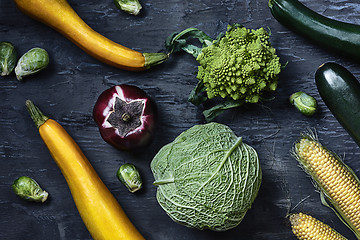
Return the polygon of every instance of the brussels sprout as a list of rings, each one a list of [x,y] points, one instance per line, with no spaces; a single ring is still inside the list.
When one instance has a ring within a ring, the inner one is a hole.
[[[316,99],[309,95],[305,93],[300,91],[295,93],[290,96],[290,103],[296,107],[301,113],[307,116],[310,116],[314,114],[317,110],[317,103]]]
[[[137,191],[142,188],[142,180],[140,175],[137,169],[133,164],[127,163],[119,167],[116,176],[117,174],[117,178],[127,187],[129,191],[133,193]]]
[[[22,176],[15,180],[12,186],[13,189],[16,194],[17,195],[22,198],[29,201],[41,202],[45,202],[48,196],[48,192],[42,190],[38,183],[33,179],[29,177],[25,176]]]
[[[10,74],[13,70],[15,67],[17,58],[17,54],[15,48],[13,44],[9,42],[0,42],[0,68],[1,76],[5,76]]]
[[[114,0],[116,7],[130,14],[137,15],[138,15],[142,7],[138,0]]]
[[[18,80],[22,80],[24,78],[23,77],[34,74],[46,68],[49,62],[49,57],[47,51],[41,48],[33,48],[24,54],[19,60],[16,66],[15,71],[16,76]]]

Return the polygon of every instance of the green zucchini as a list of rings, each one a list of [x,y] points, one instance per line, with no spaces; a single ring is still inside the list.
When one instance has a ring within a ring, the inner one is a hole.
[[[321,15],[308,8],[298,1],[296,0],[269,0],[269,7],[273,16],[282,24],[321,45],[322,46],[330,48],[344,55],[356,58],[360,58],[360,26],[355,24],[347,23],[331,19]]]
[[[339,122],[360,147],[360,84],[353,74],[341,65],[334,63],[325,63],[318,68],[315,74],[315,79],[318,91],[324,102]]]

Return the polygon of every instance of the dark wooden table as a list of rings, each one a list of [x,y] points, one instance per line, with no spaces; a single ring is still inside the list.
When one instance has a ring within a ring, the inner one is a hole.
[[[248,143],[258,151],[263,172],[263,182],[258,196],[242,223],[234,229],[226,232],[201,231],[190,229],[173,222],[160,207],[155,198],[156,188],[152,185],[153,177],[149,167],[151,160],[160,148],[174,139],[178,134],[194,125],[204,123],[200,109],[187,102],[187,96],[196,83],[197,63],[190,55],[176,54],[166,63],[150,70],[138,73],[121,70],[103,64],[89,56],[54,30],[22,14],[11,0],[0,0],[0,41],[11,41],[15,46],[20,56],[32,47],[44,47],[50,54],[50,65],[42,73],[19,82],[14,75],[0,78],[0,240],[33,239],[53,239],[66,240],[91,238],[78,213],[65,180],[49,154],[27,112],[24,104],[26,99],[31,99],[48,115],[60,122],[77,142],[104,182],[123,207],[129,217],[146,239],[152,240],[223,239],[242,239],[246,240],[295,239],[284,216],[298,203],[306,198],[295,211],[304,211],[325,222],[350,239],[355,239],[353,234],[340,222],[332,211],[320,203],[320,199],[310,180],[288,152],[303,130],[308,127],[316,128],[321,142],[344,158],[346,163],[359,175],[360,167],[358,147],[329,111],[320,98],[314,82],[314,76],[317,66],[328,61],[340,63],[351,71],[355,76],[360,77],[360,66],[353,60],[341,57],[306,40],[279,24],[272,16],[267,5],[267,0],[181,1],[142,1],[143,9],[139,16],[132,16],[118,10],[111,0],[105,1],[69,0],[70,4],[92,28],[111,39],[125,46],[144,52],[157,52],[163,49],[164,39],[173,32],[196,26],[214,37],[232,23],[240,23],[249,28],[269,27],[272,33],[271,40],[283,63],[288,62],[288,66],[281,74],[275,100],[261,105],[251,105],[230,111],[215,120],[229,126]],[[92,109],[100,93],[110,87],[119,83],[133,84],[143,89],[156,101],[159,111],[158,128],[152,144],[141,152],[131,153],[117,150],[103,141],[92,117]],[[360,5],[357,0],[321,0],[317,1],[303,0],[306,5],[320,13],[339,20],[360,24]],[[18,177],[23,175],[34,177],[51,195],[45,204],[27,202],[17,197],[11,190],[11,184]],[[116,178],[115,173],[119,166],[128,161],[138,166],[144,181],[144,189],[136,194],[129,193]],[[319,101],[319,111],[314,117],[306,117],[297,112],[288,102],[289,95],[300,90],[312,95]]]

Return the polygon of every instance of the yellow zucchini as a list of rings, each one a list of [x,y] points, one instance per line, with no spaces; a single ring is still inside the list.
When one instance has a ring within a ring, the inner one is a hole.
[[[66,180],[71,191],[74,201],[83,220],[94,240],[139,240],[144,239],[142,236],[130,221],[117,201],[101,180],[79,147],[71,137],[60,124],[44,115],[31,101],[27,100],[26,104],[31,116],[38,128],[40,135]]]
[[[114,42],[95,31],[84,22],[73,9],[66,0],[14,0],[17,6],[23,13],[48,25],[59,32],[78,46],[91,56],[107,64],[123,69],[135,71],[140,71],[161,63],[167,59],[167,54],[163,53],[141,53],[128,48]]]

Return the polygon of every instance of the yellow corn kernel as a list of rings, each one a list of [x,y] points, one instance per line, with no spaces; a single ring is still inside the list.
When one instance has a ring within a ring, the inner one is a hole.
[[[291,227],[293,232],[298,239],[303,240],[346,240],[346,238],[341,235],[329,226],[326,224],[308,215],[301,213],[296,214],[291,214],[289,218],[291,223]]]
[[[347,224],[353,231],[360,240],[360,184],[358,178],[348,166],[344,164],[342,160],[335,154],[334,154],[321,145],[314,137],[306,136],[299,141],[295,146],[294,150],[296,158],[304,168],[307,173],[312,177],[320,191],[327,197],[327,199]]]

